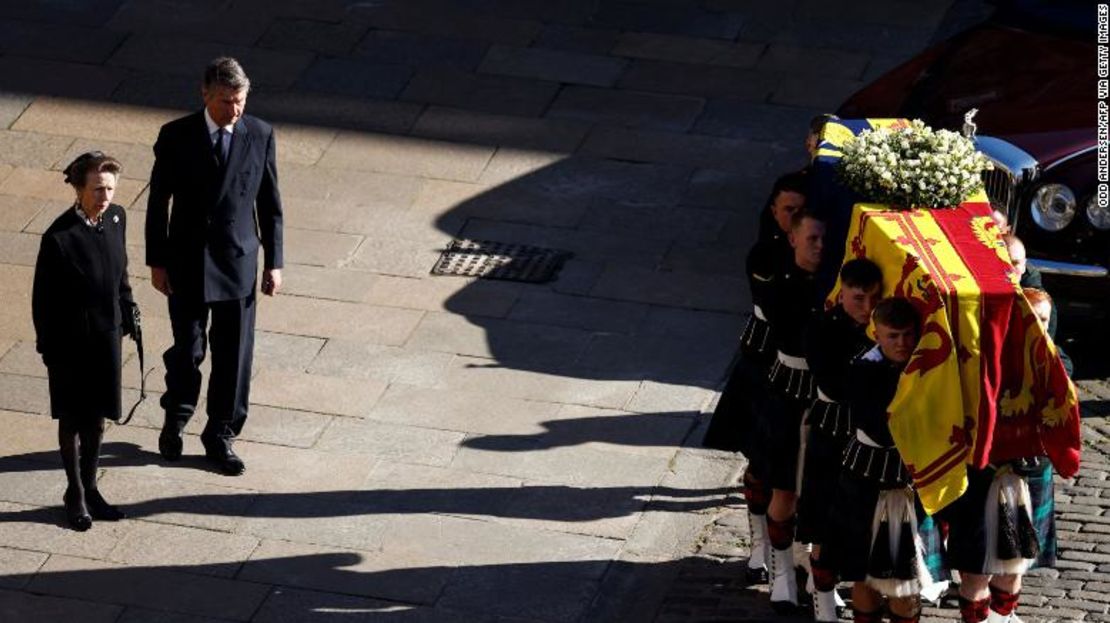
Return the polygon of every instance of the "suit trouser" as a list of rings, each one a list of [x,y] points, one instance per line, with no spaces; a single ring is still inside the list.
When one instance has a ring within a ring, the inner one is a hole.
[[[208,420],[201,438],[209,440],[234,438],[240,433],[247,417],[253,351],[256,302],[253,291],[247,298],[206,303],[173,295],[169,296],[169,310],[174,343],[164,354],[166,389],[161,401],[166,413],[166,427],[181,432],[195,411],[198,402],[202,378],[199,368],[205,357],[207,344],[211,346],[212,362],[207,397]]]

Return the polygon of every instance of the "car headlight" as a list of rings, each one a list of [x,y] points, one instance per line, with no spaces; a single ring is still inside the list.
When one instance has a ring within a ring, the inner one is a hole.
[[[1031,215],[1036,224],[1047,231],[1058,231],[1066,227],[1072,220],[1075,214],[1076,200],[1073,192],[1067,186],[1060,184],[1045,184],[1037,189],[1033,196],[1031,206]]]
[[[1104,207],[1099,206],[1097,200],[1097,196],[1092,196],[1088,202],[1086,209],[1087,216],[1092,225],[1099,230],[1106,230],[1110,229],[1110,206]]]

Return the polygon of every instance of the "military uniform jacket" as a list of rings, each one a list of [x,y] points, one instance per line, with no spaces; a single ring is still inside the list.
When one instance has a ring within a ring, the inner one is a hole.
[[[804,357],[805,353],[803,338],[804,330],[813,316],[819,312],[822,306],[815,276],[792,263],[779,272],[767,289],[765,312],[777,341],[779,351],[784,354],[797,357]]]
[[[844,402],[847,395],[847,373],[850,362],[875,345],[867,336],[864,326],[860,326],[846,313],[841,305],[837,306],[813,317],[806,328],[804,335],[805,358],[819,388],[824,395],[837,402]]]

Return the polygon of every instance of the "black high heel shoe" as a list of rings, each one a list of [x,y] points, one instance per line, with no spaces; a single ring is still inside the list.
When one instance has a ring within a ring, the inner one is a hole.
[[[113,521],[117,521],[126,518],[126,514],[118,508],[108,503],[103,497],[97,489],[86,489],[85,494],[85,501],[88,509],[92,517],[98,520]]]
[[[85,501],[82,496],[78,495],[70,489],[67,489],[63,498],[67,522],[70,528],[80,532],[87,531],[92,525],[92,517],[87,509]]]

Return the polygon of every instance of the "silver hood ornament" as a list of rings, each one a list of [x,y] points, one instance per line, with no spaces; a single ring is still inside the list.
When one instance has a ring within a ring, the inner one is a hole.
[[[970,139],[974,139],[977,131],[977,126],[973,120],[975,116],[978,112],[978,108],[972,108],[965,113],[964,120],[961,132],[964,137]]]

